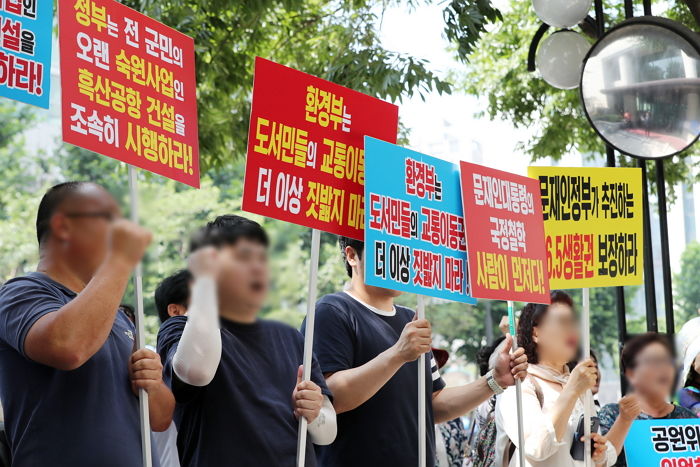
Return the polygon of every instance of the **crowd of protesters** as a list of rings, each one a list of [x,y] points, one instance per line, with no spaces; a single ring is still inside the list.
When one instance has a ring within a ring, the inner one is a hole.
[[[322,297],[317,303],[311,380],[303,381],[304,322],[300,330],[258,317],[265,303],[270,281],[267,232],[257,223],[238,215],[221,215],[195,231],[186,266],[161,281],[154,296],[161,324],[155,350],[135,348],[133,308],[121,303],[129,278],[151,242],[150,232],[122,218],[118,204],[106,190],[92,183],[70,182],[50,188],[39,205],[36,224],[40,255],[37,271],[9,280],[0,289],[0,398],[4,410],[7,451],[3,451],[0,436],[0,462],[16,467],[63,466],[129,467],[142,465],[138,391],[146,390],[153,437],[153,466],[296,466],[299,418],[308,420],[307,466],[411,467],[418,464],[418,358],[425,353],[426,423],[426,460],[426,466],[518,467],[521,450],[527,467],[583,466],[583,396],[589,391],[596,393],[601,380],[595,356],[579,357],[579,325],[571,296],[553,291],[551,305],[528,304],[522,309],[517,329],[519,349],[508,334],[480,351],[477,359],[481,376],[469,384],[448,386],[440,373],[449,354],[433,347],[430,322],[394,302],[399,292],[365,285],[363,242],[343,237],[338,241],[349,279],[345,290]],[[594,466],[626,466],[623,443],[633,421],[638,419],[695,418],[700,410],[700,340],[697,331],[684,347],[678,406],[670,402],[677,381],[674,347],[663,335],[651,333],[634,337],[625,345],[620,362],[632,390],[615,404],[594,407],[600,428],[591,434],[591,453]],[[518,446],[515,381],[521,380],[525,445]],[[468,431],[461,420],[471,413]]]

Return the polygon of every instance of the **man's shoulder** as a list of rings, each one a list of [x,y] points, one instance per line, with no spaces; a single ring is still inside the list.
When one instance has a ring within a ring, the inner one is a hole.
[[[12,278],[0,286],[0,296],[16,293],[16,292],[48,290],[52,291],[56,290],[60,290],[55,283],[41,274],[37,273],[29,273],[29,274]]]
[[[4,308],[10,308],[14,309],[22,304],[37,303],[36,300],[46,299],[59,304],[67,303],[74,298],[75,294],[60,284],[57,283],[40,273],[31,273],[26,275],[13,278],[4,283],[0,288],[0,310]]]
[[[334,307],[341,310],[345,310],[353,306],[353,299],[345,292],[336,292],[329,294],[325,295],[319,299],[317,303],[317,307],[320,305],[326,305]]]
[[[159,333],[179,328],[183,328],[187,322],[187,316],[173,316],[164,321],[160,326]]]
[[[356,320],[352,317],[361,314],[363,310],[363,306],[349,295],[345,292],[337,292],[323,296],[317,303],[316,308],[316,316],[321,320],[341,320],[349,322]]]
[[[181,336],[187,321],[187,316],[172,316],[162,323],[159,329],[157,337],[157,348],[160,350],[163,346],[171,344],[175,341],[178,341]]]

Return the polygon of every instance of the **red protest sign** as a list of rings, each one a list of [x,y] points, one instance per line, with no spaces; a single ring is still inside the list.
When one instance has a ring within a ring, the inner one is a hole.
[[[364,239],[364,136],[371,136],[392,143],[396,142],[398,123],[398,107],[352,90],[258,57],[255,64],[255,75],[244,192],[242,208],[246,211],[329,232],[362,240]]]
[[[480,298],[542,303],[550,303],[546,250],[544,240],[544,230],[539,183],[533,179],[461,161],[460,166],[471,292],[472,296]]]
[[[199,155],[194,50],[193,39],[113,0],[59,1],[59,33],[61,65],[63,140],[67,142],[195,187],[199,187]]]

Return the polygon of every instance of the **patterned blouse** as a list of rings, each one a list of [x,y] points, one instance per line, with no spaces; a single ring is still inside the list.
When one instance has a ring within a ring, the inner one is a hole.
[[[608,404],[601,409],[598,414],[598,417],[600,421],[600,428],[601,434],[606,435],[613,425],[620,413],[619,406],[616,402],[612,404]],[[698,418],[694,413],[687,409],[676,405],[671,413],[663,417],[656,418],[642,412],[637,418],[637,420],[666,419],[679,419]],[[614,467],[627,467],[626,458],[623,450],[618,459]]]
[[[468,434],[460,418],[455,419],[438,425],[445,444],[447,456],[448,467],[461,467],[468,448]],[[443,467],[438,458],[436,462],[436,466]]]

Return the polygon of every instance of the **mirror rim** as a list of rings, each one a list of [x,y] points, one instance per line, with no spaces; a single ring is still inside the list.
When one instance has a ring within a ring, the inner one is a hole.
[[[689,45],[695,49],[700,57],[700,35],[681,24],[670,19],[656,16],[642,16],[628,19],[614,26],[604,33],[591,47],[585,56],[583,61],[579,83],[579,94],[584,113],[590,125],[598,136],[602,139],[604,143],[621,153],[634,158],[642,160],[662,160],[670,158],[690,148],[697,142],[700,137],[700,131],[695,137],[687,146],[676,152],[659,157],[648,157],[632,154],[621,149],[606,138],[597,128],[589,114],[584,97],[583,77],[585,73],[587,63],[590,57],[597,52],[603,40],[611,34],[627,27],[644,24],[663,28],[668,30],[685,40]]]

